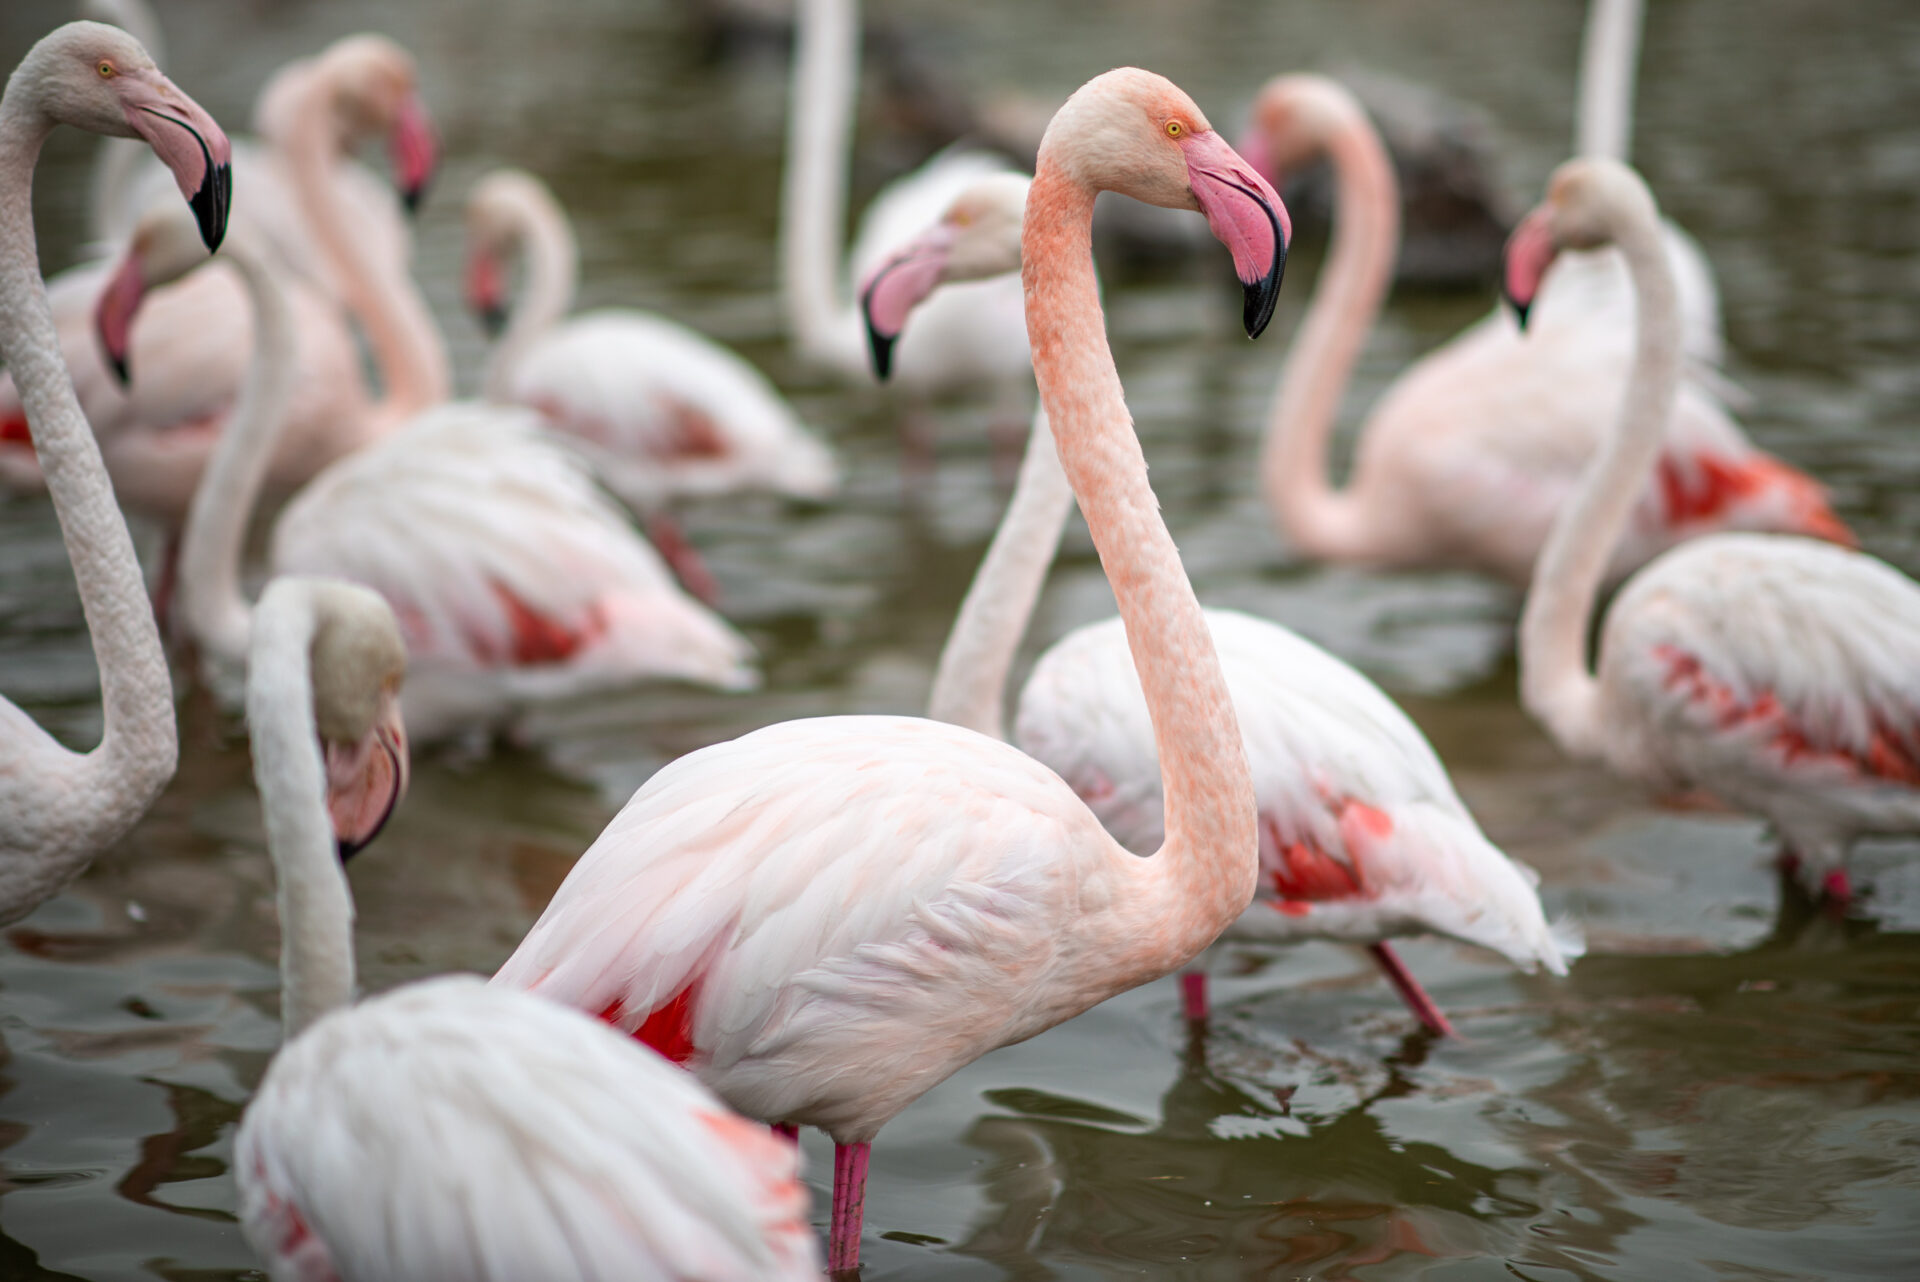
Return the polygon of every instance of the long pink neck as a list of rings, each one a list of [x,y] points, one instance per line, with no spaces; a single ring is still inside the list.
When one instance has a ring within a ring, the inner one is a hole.
[[[1678,294],[1652,208],[1633,207],[1615,218],[1614,241],[1622,252],[1636,293],[1638,324],[1634,360],[1617,425],[1600,456],[1590,464],[1575,495],[1557,519],[1536,564],[1520,626],[1519,647],[1522,701],[1571,755],[1593,758],[1601,753],[1599,686],[1587,663],[1587,643],[1597,597],[1613,551],[1662,444],[1679,388],[1682,358]]]
[[[1268,501],[1289,541],[1315,558],[1366,559],[1375,547],[1381,523],[1370,510],[1364,490],[1334,491],[1329,478],[1328,447],[1340,404],[1357,357],[1384,299],[1399,238],[1399,197],[1391,165],[1375,132],[1357,116],[1333,131],[1325,141],[1336,179],[1335,227],[1328,261],[1280,375],[1261,459],[1262,480]]]
[[[131,826],[171,777],[178,755],[170,675],[135,553],[95,441],[76,399],[39,272],[31,209],[32,172],[51,123],[27,100],[34,91],[24,70],[14,76],[0,105],[0,348],[23,403],[41,469],[60,524],[99,668],[104,712],[101,743],[78,758],[35,728],[36,740],[5,755],[62,774],[63,779],[27,779],[39,796],[27,798],[28,812],[6,815],[19,830],[0,834],[0,852],[18,854],[17,839],[43,859],[24,895],[43,897],[84,867],[97,850]],[[37,823],[36,800],[50,810],[63,800],[81,807],[57,822]],[[0,901],[13,901],[21,868],[0,869]],[[0,902],[0,921],[9,918],[12,902]]]
[[[305,108],[291,118],[286,145],[294,188],[306,212],[313,235],[340,281],[348,308],[364,327],[381,376],[383,395],[376,411],[386,423],[396,423],[451,396],[450,364],[442,340],[423,298],[408,275],[374,265],[332,178],[336,158],[335,125],[324,78],[315,73],[301,88]]]
[[[513,371],[532,345],[560,322],[571,304],[578,281],[578,245],[564,213],[555,201],[515,196],[511,209],[518,229],[524,272],[521,298],[512,311],[509,323],[488,361],[484,389],[489,400],[509,402]]]
[[[1154,931],[1117,943],[1118,963],[1142,977],[1174,969],[1206,947],[1251,901],[1256,871],[1255,799],[1234,710],[1201,609],[1159,511],[1105,335],[1091,252],[1092,191],[1072,180],[1044,145],[1023,222],[1023,282],[1036,377],[1064,467],[1112,586],[1145,694],[1163,774],[1166,841],[1144,864],[1141,901],[1131,911],[1151,915]]]

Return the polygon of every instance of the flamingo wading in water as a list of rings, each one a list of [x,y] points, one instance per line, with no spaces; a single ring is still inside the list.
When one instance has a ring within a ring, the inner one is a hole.
[[[1395,935],[1433,932],[1490,948],[1525,969],[1563,974],[1579,947],[1572,931],[1548,927],[1530,870],[1510,860],[1483,836],[1426,739],[1400,709],[1363,674],[1282,626],[1235,611],[1203,610],[1232,693],[1259,804],[1261,876],[1255,901],[1226,934],[1271,943],[1327,938],[1365,944],[1422,1024],[1440,1036],[1452,1031],[1446,1018],[1386,941]],[[1159,763],[1138,680],[1122,629],[1113,619],[1075,630],[1041,656],[1020,696],[1013,742],[1067,779],[1117,839],[1135,852],[1151,852],[1164,838]],[[960,608],[939,664],[928,715],[1001,738],[1006,679],[1073,502],[1045,420],[1037,419],[1007,513]],[[946,282],[1018,269],[1026,180],[998,175],[966,190],[941,222],[870,276],[861,289],[878,353],[919,299]],[[1183,975],[1183,1002],[1189,1020],[1206,1016],[1205,973],[1196,968]]]
[[[581,1013],[465,975],[432,979],[355,1004],[351,896],[334,848],[347,842],[340,815],[386,814],[405,785],[405,746],[396,706],[406,656],[392,612],[375,593],[343,582],[287,577],[270,584],[260,603],[249,663],[247,714],[278,894],[285,1042],[247,1108],[234,1144],[241,1227],[276,1281],[411,1282],[418,1279],[745,1282],[818,1278],[818,1259],[794,1149],[727,1109],[686,1073]]]
[[[0,923],[15,921],[69,882],[141,817],[175,772],[178,748],[170,677],[128,532],[97,448],[74,395],[39,271],[31,208],[32,175],[45,138],[61,122],[109,137],[143,138],[164,161],[193,208],[195,234],[211,247],[224,236],[230,194],[227,138],[208,114],[164,77],[136,40],[114,27],[79,21],[60,27],[33,46],[12,74],[0,99],[0,351],[16,381],[69,554],[100,673],[104,725],[100,745],[83,755],[64,748],[12,703],[0,698]]]
[[[1592,463],[1541,554],[1520,626],[1521,700],[1566,751],[1667,792],[1701,790],[1771,822],[1806,888],[1846,898],[1845,851],[1859,835],[1920,832],[1920,586],[1876,558],[1821,542],[1781,535],[1729,534],[1693,540],[1658,557],[1621,587],[1601,625],[1596,666],[1587,668],[1587,642],[1606,565],[1640,483],[1658,455],[1661,423],[1681,381],[1677,289],[1661,245],[1656,204],[1637,174],[1615,161],[1581,158],[1557,169],[1544,202],[1517,227],[1509,247],[1506,286],[1524,321],[1546,270],[1560,251],[1617,245],[1635,284],[1638,319],[1632,372],[1614,436]]]
[[[683,1062],[739,1111],[781,1125],[818,1125],[836,1142],[829,1268],[856,1267],[869,1143],[884,1123],[956,1069],[993,1049],[1029,1038],[1107,998],[1183,966],[1243,910],[1253,894],[1256,838],[1253,793],[1226,688],[1197,604],[1156,506],[1104,334],[1091,257],[1091,211],[1100,189],[1206,214],[1246,287],[1245,326],[1256,334],[1270,317],[1286,243],[1280,201],[1213,130],[1189,98],[1161,77],[1129,67],[1093,79],[1060,110],[1045,138],[1026,220],[1025,295],[1043,401],[1138,655],[1166,775],[1168,840],[1148,859],[1126,852],[1057,775],[1005,743],[955,726],[904,717],[833,717],[782,723],[678,759],[643,786],[578,863],[496,980],[591,1010]]]

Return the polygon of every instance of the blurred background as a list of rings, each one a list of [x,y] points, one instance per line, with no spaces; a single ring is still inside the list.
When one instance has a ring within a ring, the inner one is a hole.
[[[1621,783],[1566,763],[1514,703],[1510,591],[1467,575],[1371,575],[1299,563],[1271,528],[1251,466],[1281,356],[1314,281],[1325,233],[1302,230],[1272,330],[1247,344],[1225,253],[1103,255],[1109,328],[1160,498],[1203,601],[1263,611],[1352,660],[1400,698],[1431,737],[1492,840],[1542,870],[1548,907],[1585,921],[1593,950],[1566,982],[1527,978],[1470,949],[1426,940],[1404,952],[1465,1036],[1440,1045],[1423,1038],[1362,955],[1327,946],[1215,958],[1217,1016],[1205,1041],[1189,1041],[1168,981],[967,1068],[889,1126],[874,1149],[864,1276],[876,1278],[1868,1278],[1912,1275],[1920,1256],[1920,841],[1869,844],[1854,867],[1873,891],[1844,916],[1812,908],[1776,878],[1757,822],[1659,811]],[[987,446],[992,406],[960,397],[936,406],[938,459],[919,480],[903,478],[893,401],[808,371],[788,354],[777,307],[775,242],[788,77],[782,4],[727,35],[694,0],[157,1],[173,78],[236,133],[270,70],[356,29],[387,31],[416,54],[445,161],[416,227],[416,269],[449,340],[462,392],[476,389],[483,342],[460,306],[460,200],[479,174],[509,162],[542,175],[573,215],[584,255],[580,304],[653,307],[733,345],[770,375],[841,455],[844,493],[819,506],[736,498],[685,513],[737,623],[763,651],[765,690],[740,697],[662,686],[545,715],[524,747],[426,758],[390,831],[354,868],[364,983],[371,989],[451,968],[493,969],[613,810],[666,759],[777,719],[824,712],[921,710],[939,645],[1007,493]],[[231,1128],[278,1039],[272,892],[241,730],[197,690],[183,695],[181,775],[142,826],[0,948],[0,1279],[238,1278],[254,1266],[232,1220]],[[1633,154],[1668,214],[1694,233],[1717,271],[1741,419],[1758,443],[1820,476],[1870,552],[1920,573],[1920,12],[1909,0],[1655,0],[1645,22]],[[1020,130],[1101,69],[1136,62],[1176,79],[1231,137],[1265,78],[1302,67],[1389,77],[1444,97],[1495,156],[1497,188],[1517,213],[1569,148],[1582,5],[1570,0],[1189,0],[1185,3],[875,0],[850,208],[964,127]],[[0,688],[76,745],[98,735],[94,666],[51,511],[41,499],[0,501]],[[1400,368],[1492,306],[1490,279],[1397,293],[1372,334],[1342,415],[1350,427]],[[34,196],[47,271],[79,256],[92,140],[66,133],[50,143]],[[1042,603],[1025,656],[1112,606],[1089,545],[1076,529]],[[74,11],[56,0],[8,0],[0,9],[0,63]],[[808,1137],[820,1215],[829,1152]]]

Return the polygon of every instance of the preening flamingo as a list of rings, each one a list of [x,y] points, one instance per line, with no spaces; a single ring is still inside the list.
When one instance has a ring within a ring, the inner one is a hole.
[[[1259,803],[1262,871],[1255,901],[1226,934],[1275,944],[1322,937],[1367,945],[1417,1017],[1437,1035],[1452,1031],[1444,1016],[1385,941],[1398,934],[1439,933],[1491,948],[1523,968],[1562,974],[1578,950],[1572,933],[1548,927],[1530,870],[1510,860],[1484,837],[1425,738],[1398,706],[1358,671],[1284,627],[1236,611],[1203,610],[1233,698]],[[1145,854],[1164,840],[1159,764],[1140,684],[1117,619],[1075,629],[1041,656],[1020,696],[1013,742],[1066,779],[1122,845]],[[1007,513],[961,606],[937,672],[928,715],[1001,738],[1006,679],[1073,501],[1044,419],[1037,421]],[[947,282],[1017,269],[1025,182],[998,177],[969,188],[936,226],[869,278],[862,290],[877,349],[919,299]],[[1186,1014],[1195,1020],[1207,1014],[1204,971],[1182,976]]]
[[[132,827],[172,777],[178,759],[170,677],[131,542],[103,464],[72,390],[39,272],[31,209],[32,176],[44,139],[60,122],[107,136],[143,138],[165,162],[192,208],[196,235],[217,246],[225,230],[230,192],[227,139],[211,117],[160,73],[135,39],[114,27],[80,21],[62,26],[35,44],[10,77],[0,101],[0,352],[16,380],[69,554],[100,673],[103,711],[102,742],[84,755],[64,748],[15,705],[0,698],[0,924],[20,918],[80,873],[96,854]]]
[[[1057,775],[1010,746],[960,727],[902,717],[835,717],[783,723],[679,758],[646,783],[580,860],[495,983],[530,989],[594,1012],[680,1060],[738,1110],[774,1123],[819,1125],[837,1145],[829,1268],[856,1266],[868,1145],[883,1123],[953,1071],[988,1051],[1032,1036],[1113,995],[1184,965],[1245,907],[1253,891],[1256,837],[1253,795],[1229,699],[1196,601],[1157,510],[1104,335],[1090,252],[1093,199],[1103,189],[1206,214],[1247,285],[1246,328],[1257,334],[1270,315],[1285,246],[1279,200],[1210,127],[1186,94],[1150,72],[1124,68],[1093,79],[1060,110],[1043,144],[1026,221],[1025,292],[1042,397],[1139,658],[1167,780],[1167,842],[1148,859],[1126,852]]]
[[[838,486],[834,458],[759,370],[725,347],[662,315],[628,308],[603,309],[563,319],[572,299],[578,268],[577,246],[564,212],[545,183],[523,170],[501,169],[484,176],[472,189],[466,205],[467,301],[499,341],[488,362],[484,393],[493,402],[530,406],[587,453],[603,481],[634,509],[650,516],[654,541],[689,584],[711,581],[668,517],[667,506],[679,499],[758,489],[809,499],[825,498]],[[519,302],[506,312],[506,273],[516,259],[525,266]]]
[[[269,571],[328,575],[365,583],[384,595],[402,619],[415,675],[408,685],[408,720],[422,740],[510,724],[525,705],[657,677],[678,677],[736,690],[757,684],[751,646],[719,618],[689,598],[576,456],[545,433],[532,410],[457,402],[420,414],[385,439],[328,467],[290,501],[274,523]],[[242,218],[222,255],[240,272],[252,299],[259,337],[245,398],[211,460],[187,521],[180,557],[180,614],[218,677],[245,657],[251,610],[238,586],[245,532],[286,406],[293,338],[279,269],[262,237]],[[160,210],[142,221],[99,323],[109,351],[118,351],[145,290],[209,263],[176,217]]]
[[[335,852],[342,805],[323,794],[323,780],[367,804],[393,802],[404,781],[405,745],[395,707],[406,655],[391,611],[375,593],[341,582],[283,577],[263,594],[251,650],[246,711],[277,885],[286,1040],[246,1111],[234,1144],[241,1227],[276,1281],[397,1282],[441,1277],[497,1282],[561,1279],[752,1282],[819,1277],[795,1149],[733,1114],[687,1074],[579,1012],[467,976],[435,978],[350,1006],[354,977],[351,892]]]
[[[1632,372],[1616,430],[1556,523],[1537,567],[1520,627],[1522,700],[1565,750],[1666,791],[1702,790],[1771,822],[1807,888],[1846,896],[1845,852],[1858,835],[1920,832],[1920,586],[1877,559],[1831,545],[1787,536],[1723,535],[1689,541],[1652,562],[1621,588],[1601,626],[1597,667],[1589,671],[1586,655],[1596,597],[1638,486],[1658,455],[1661,422],[1680,385],[1679,312],[1672,270],[1661,250],[1655,201],[1631,169],[1605,159],[1580,159],[1556,170],[1544,202],[1517,228],[1508,252],[1507,286],[1523,317],[1556,253],[1613,244],[1624,257],[1638,296]]]
[[[1269,82],[1254,108],[1255,126],[1276,164],[1293,167],[1323,153],[1332,160],[1337,190],[1334,238],[1327,265],[1285,364],[1272,409],[1260,470],[1269,505],[1291,544],[1312,557],[1382,566],[1467,566],[1525,584],[1554,516],[1564,505],[1586,460],[1602,441],[1630,363],[1631,302],[1616,255],[1581,255],[1557,269],[1542,297],[1538,332],[1523,343],[1510,318],[1497,313],[1409,367],[1381,397],[1361,427],[1349,483],[1336,492],[1328,479],[1328,446],[1343,391],[1386,290],[1398,233],[1393,174],[1376,135],[1348,91],[1321,76],[1286,76]],[[1719,399],[1715,377],[1688,377],[1673,410],[1658,467],[1646,479],[1607,574],[1611,582],[1682,539],[1725,528],[1794,532],[1851,542],[1816,481],[1750,444]],[[1705,269],[1670,237],[1669,253],[1688,268],[1698,321],[1687,328],[1690,351],[1718,358],[1718,330]]]

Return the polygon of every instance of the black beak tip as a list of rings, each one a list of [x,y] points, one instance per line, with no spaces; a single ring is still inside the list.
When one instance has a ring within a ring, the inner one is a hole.
[[[507,313],[504,307],[490,303],[477,309],[477,318],[484,335],[490,340],[497,340],[504,331],[507,321]]]
[[[894,336],[885,335],[869,324],[867,330],[872,361],[876,377],[883,382],[890,378],[892,355],[896,340]]]
[[[1257,338],[1269,324],[1275,311],[1286,258],[1286,248],[1282,243],[1276,253],[1273,264],[1266,276],[1251,283],[1243,282],[1244,298],[1243,322],[1249,339]]]
[[[1532,301],[1523,301],[1503,290],[1502,295],[1509,306],[1514,312],[1519,329],[1523,334],[1526,330]]]
[[[109,364],[114,373],[119,385],[123,388],[130,386],[130,370],[125,357],[119,354],[108,352]]]
[[[200,233],[210,252],[217,250],[224,238],[228,224],[232,185],[230,165],[221,164],[212,166],[189,202],[195,214]]]
[[[357,854],[367,846],[370,842],[351,842],[344,840],[336,839],[336,849],[338,858],[341,864],[345,865]]]
[[[400,193],[403,205],[409,216],[417,215],[426,197],[428,184],[423,182],[404,188]]]

